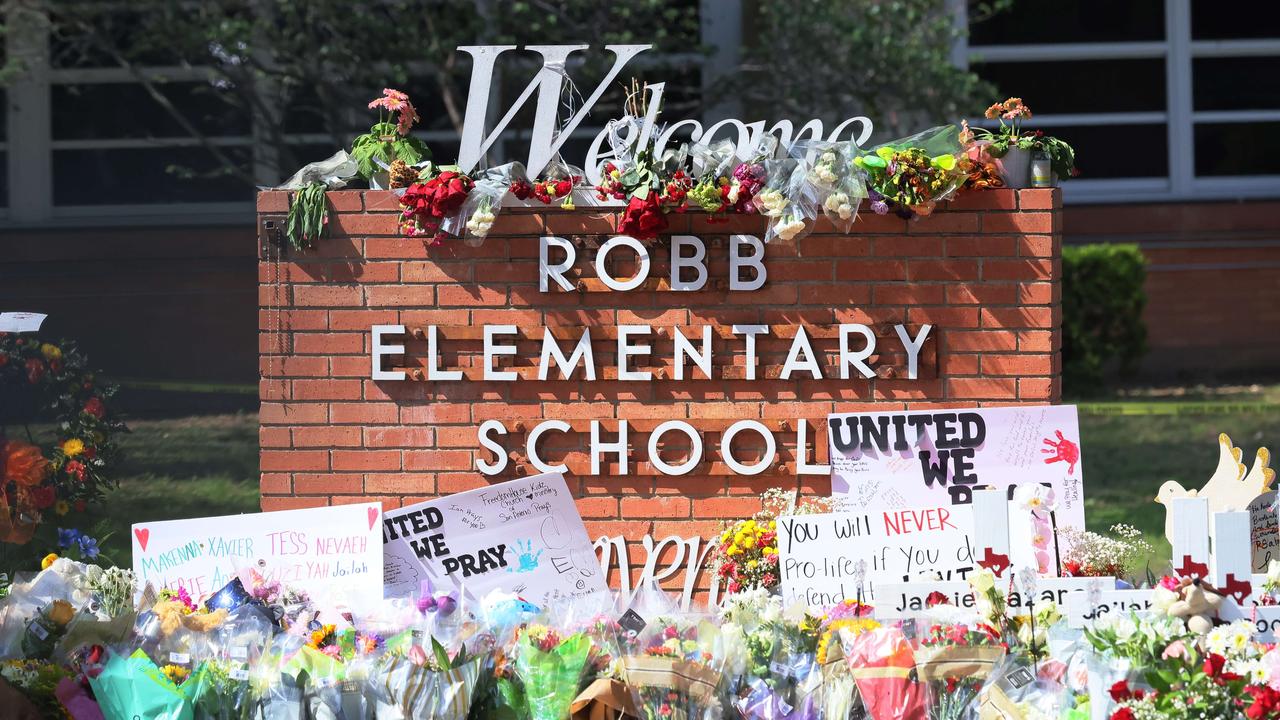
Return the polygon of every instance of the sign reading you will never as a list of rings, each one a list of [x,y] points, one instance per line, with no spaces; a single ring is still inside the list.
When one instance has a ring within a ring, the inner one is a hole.
[[[332,603],[358,605],[382,598],[376,579],[382,575],[383,556],[377,536],[381,510],[377,502],[274,512],[134,524],[132,528],[133,568],[143,585],[150,583],[158,588],[186,588],[193,598],[216,592],[244,570],[254,569],[266,579],[306,591],[312,597]]]
[[[828,606],[859,597],[857,570],[860,565],[865,568],[864,599],[874,599],[876,582],[903,582],[923,572],[938,572],[948,579],[962,579],[974,567],[971,543],[973,520],[971,508],[964,506],[944,506],[861,512],[847,512],[779,517],[777,524],[780,580],[786,602],[802,601],[812,606]]]
[[[455,588],[478,600],[493,590],[516,593],[536,604],[608,591],[591,543],[562,474],[548,473],[460,493],[387,512],[383,522],[386,596],[394,598],[418,593],[426,580],[436,590]]]

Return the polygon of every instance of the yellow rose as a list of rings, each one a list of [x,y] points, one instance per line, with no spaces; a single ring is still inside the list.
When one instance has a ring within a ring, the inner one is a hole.
[[[55,553],[50,553],[42,559],[41,566],[42,570],[47,569],[60,557]]]
[[[985,593],[994,588],[995,582],[995,578],[993,572],[985,568],[973,573],[969,577],[969,582],[972,588],[979,593]]]
[[[74,457],[80,454],[84,451],[85,446],[83,441],[75,437],[64,442],[62,446],[63,453],[68,457]]]
[[[57,359],[62,357],[62,352],[60,348],[51,344],[46,343],[41,345],[41,353],[46,359],[51,360]]]

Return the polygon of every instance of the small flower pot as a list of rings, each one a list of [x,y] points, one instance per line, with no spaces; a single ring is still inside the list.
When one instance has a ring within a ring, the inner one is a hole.
[[[1016,147],[1011,147],[1004,156],[999,159],[1002,175],[1007,188],[1022,189],[1031,188],[1031,166],[1032,152]]]

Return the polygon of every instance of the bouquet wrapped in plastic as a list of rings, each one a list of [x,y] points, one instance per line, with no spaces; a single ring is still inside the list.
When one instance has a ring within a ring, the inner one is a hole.
[[[815,658],[821,669],[822,682],[817,699],[821,718],[853,718],[857,720],[865,716],[857,686],[845,655],[845,647],[851,645],[859,634],[876,628],[881,625],[871,617],[871,607],[855,600],[847,600],[827,610],[822,619]]]
[[[475,247],[481,245],[487,237],[502,207],[503,199],[518,180],[526,177],[522,163],[514,162],[472,173],[474,184],[461,206],[444,220],[442,227],[444,231],[462,238],[467,245]]]
[[[935,624],[930,626],[922,637],[916,655],[918,680],[926,684],[930,720],[961,720],[975,702],[993,668],[1004,656],[1005,648],[997,631],[987,625]]]
[[[864,171],[872,210],[880,215],[892,211],[905,218],[931,214],[937,202],[947,199],[957,190],[967,177],[959,160],[964,153],[956,126],[949,125],[933,128],[905,138],[880,145],[854,158],[854,163]]]
[[[111,718],[147,718],[151,720],[192,720],[194,716],[193,705],[180,685],[188,675],[179,664],[170,663],[161,668],[143,650],[136,650],[130,656],[109,651],[100,671],[90,677],[90,684],[105,716]]]
[[[855,220],[860,203],[867,195],[866,185],[854,160],[858,153],[857,145],[852,142],[831,142],[814,140],[797,142],[791,148],[792,155],[800,159],[807,169],[802,183],[798,183],[804,194],[811,197],[819,209],[839,231],[848,234]]]
[[[925,720],[928,715],[928,701],[924,685],[916,681],[915,652],[900,627],[889,626],[868,630],[850,639],[844,651],[868,717],[874,720]]]
[[[250,668],[261,660],[274,632],[274,627],[266,614],[258,607],[251,604],[243,604],[230,612],[226,621],[213,632],[206,655],[195,667],[187,684],[194,706],[197,720],[241,720],[250,716],[254,706],[250,676]]]
[[[735,147],[732,142],[726,139],[709,146],[696,142],[690,149],[692,186],[687,195],[689,204],[714,216],[725,214],[733,210],[736,198],[734,195],[733,172],[736,166]]]
[[[635,706],[645,719],[697,720],[720,711],[717,689],[722,674],[713,665],[713,652],[717,638],[716,627],[705,618],[695,615],[659,617],[645,627],[625,649],[624,663],[627,681],[632,691]]]
[[[516,647],[513,652],[515,672],[522,682],[531,720],[557,720],[566,716],[573,701],[577,696],[585,675],[591,649],[591,641],[584,632],[576,632],[565,636],[555,629],[543,624],[533,624],[526,627],[519,633]]]

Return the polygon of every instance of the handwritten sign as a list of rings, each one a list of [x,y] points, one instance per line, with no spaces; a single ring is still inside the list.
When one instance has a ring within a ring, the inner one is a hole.
[[[1098,619],[1109,615],[1142,612],[1152,609],[1152,589],[1138,589],[1120,590],[1110,589],[1097,592],[1072,593],[1066,598],[1065,613],[1069,628],[1089,628]],[[1108,583],[1113,587],[1115,583]]]
[[[907,507],[972,504],[974,490],[987,485],[1004,491],[1011,499],[1018,484],[1037,483],[1053,488],[1055,499],[1054,519],[1058,528],[1069,526],[1084,529],[1083,472],[1076,408],[1072,406],[1021,407],[835,414],[827,418],[834,495],[847,496],[853,505],[871,510]],[[1015,504],[1011,504],[1010,539],[1014,564],[1036,566],[1031,551],[1032,532]]]
[[[1276,499],[1276,491],[1270,491],[1260,496],[1249,504],[1248,509],[1251,519],[1252,559],[1252,568],[1255,573],[1265,573],[1271,560],[1280,560],[1280,517],[1275,509]]]
[[[536,604],[608,591],[592,545],[562,474],[550,473],[498,484],[388,511],[383,522],[386,597],[404,597],[418,592],[425,580],[436,590],[455,589],[478,600],[493,590],[515,593]]]
[[[780,580],[786,602],[804,601],[811,606],[829,606],[858,596],[857,573],[860,566],[865,570],[865,597],[876,598],[876,582],[905,581],[924,572],[940,572],[946,577],[963,578],[973,567],[971,535],[973,522],[971,508],[944,506],[873,511],[784,516],[777,520]]]
[[[928,599],[933,592],[939,592],[949,604],[963,608],[977,608],[976,599],[968,583],[957,581],[933,581],[926,582],[884,583],[880,585],[874,611],[876,619],[900,619],[925,612],[929,608]],[[1018,588],[1008,594],[1008,606],[1011,612],[1016,614],[1029,612],[1035,603],[1053,602],[1063,608],[1072,594],[1085,592],[1094,584],[1100,581],[1109,586],[1114,586],[1114,578],[1095,578],[1041,577],[1037,580],[1034,597]],[[1008,592],[1008,586],[1000,586],[1001,592]]]
[[[367,503],[285,511],[134,524],[132,528],[133,568],[143,585],[149,582],[158,588],[185,589],[196,598],[218,591],[244,569],[252,568],[269,580],[307,591],[312,597],[338,605],[356,606],[381,600],[381,592],[376,579],[382,576],[382,555],[377,536],[381,510],[380,503]]]
[[[0,332],[22,333],[27,332],[37,332],[46,318],[47,314],[28,312],[2,312],[0,316]]]

